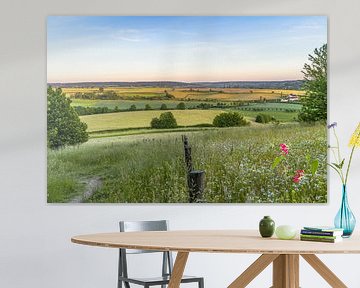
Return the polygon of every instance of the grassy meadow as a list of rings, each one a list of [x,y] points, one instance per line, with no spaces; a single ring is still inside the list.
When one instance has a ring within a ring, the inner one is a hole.
[[[186,133],[192,146],[194,164],[196,169],[206,170],[206,186],[203,201],[209,203],[322,203],[327,201],[326,176],[326,129],[324,125],[306,126],[295,124],[274,124],[253,126],[215,129]],[[85,202],[110,203],[188,203],[188,197],[186,183],[186,174],[183,156],[182,132],[145,135],[132,135],[92,139],[79,147],[70,147],[57,151],[48,151],[48,202],[68,202],[75,197],[82,194],[91,179],[97,179],[102,183]],[[307,168],[307,157],[319,159],[320,166],[315,176],[307,176],[299,185],[292,182],[293,171]],[[282,169],[271,169],[272,163],[279,154],[279,143],[285,143],[290,147],[286,166],[289,173],[284,173]]]

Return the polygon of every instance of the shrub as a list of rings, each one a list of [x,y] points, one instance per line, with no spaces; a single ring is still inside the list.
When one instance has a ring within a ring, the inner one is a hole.
[[[184,102],[181,102],[175,107],[179,110],[185,110],[186,108],[185,103]]]
[[[177,126],[177,122],[174,116],[171,112],[165,112],[160,115],[159,118],[156,117],[152,119],[151,123],[150,124],[151,128],[159,129],[163,129],[176,128]]]
[[[152,109],[150,105],[148,104],[145,105],[145,110],[151,110]]]
[[[160,110],[167,110],[168,109],[166,104],[162,104],[160,108]]]
[[[260,123],[261,123],[265,124],[270,122],[271,120],[272,122],[272,117],[270,115],[266,114],[258,114],[256,117],[255,122]]]
[[[160,129],[161,127],[161,123],[159,118],[156,117],[152,119],[150,123],[151,128],[153,128]]]
[[[209,109],[213,107],[214,106],[213,104],[205,103],[201,103],[196,106],[196,108],[200,109],[205,109],[203,110],[208,109]]]
[[[250,124],[244,118],[244,116],[236,112],[225,112],[216,116],[213,121],[213,125],[217,127],[229,127],[240,126],[244,126]]]
[[[133,104],[133,106],[132,104],[129,109],[130,111],[134,111],[138,108],[135,107],[137,106]]]

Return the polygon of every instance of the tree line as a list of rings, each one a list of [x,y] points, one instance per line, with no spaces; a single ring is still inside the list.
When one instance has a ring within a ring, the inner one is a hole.
[[[76,99],[95,100],[130,100],[134,99],[149,100],[167,100],[176,99],[174,98],[176,97],[169,93],[165,89],[164,93],[158,93],[155,95],[151,95],[153,96],[137,94],[135,96],[131,95],[120,95],[113,90],[104,90],[104,89],[100,87],[98,92],[77,92],[69,97]]]

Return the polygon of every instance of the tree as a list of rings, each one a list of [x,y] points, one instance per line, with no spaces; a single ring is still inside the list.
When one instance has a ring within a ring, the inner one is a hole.
[[[157,117],[153,118],[150,124],[151,128],[161,129],[176,128],[177,126],[177,122],[174,116],[171,112],[164,112],[166,113],[162,113],[157,119]]]
[[[145,105],[145,110],[151,110],[152,109],[150,105],[148,104]]]
[[[135,111],[137,109],[136,105],[132,104],[129,109],[131,111]]]
[[[86,132],[87,124],[83,122],[81,122],[79,117],[75,110],[71,106],[71,100],[67,98],[60,88],[54,89],[48,86],[47,93],[48,102],[47,115],[47,136],[48,146],[52,149],[57,149],[69,145],[75,145],[83,143],[88,140],[88,133]]]
[[[171,94],[169,94],[167,90],[164,90],[166,100],[167,99],[174,99],[175,97]]]
[[[256,117],[255,122],[260,123],[264,123],[262,124],[269,123],[272,119],[272,117],[271,116],[267,114],[261,114],[263,113],[259,114]]]
[[[160,110],[167,110],[168,109],[166,104],[163,103],[160,108]]]
[[[176,108],[179,110],[185,110],[186,108],[186,106],[184,102],[180,102],[177,106]]]
[[[303,87],[306,92],[304,97],[302,97],[301,101],[303,105],[301,110],[299,114],[299,120],[309,122],[322,121],[326,121],[327,117],[327,44],[324,44],[323,46],[314,50],[314,55],[309,55],[308,60],[309,58],[310,63],[305,63],[302,73],[304,74],[304,83]]]
[[[225,112],[216,116],[213,121],[213,125],[217,127],[229,127],[240,126],[244,126],[249,124],[250,123],[246,121],[242,115],[236,112]]]

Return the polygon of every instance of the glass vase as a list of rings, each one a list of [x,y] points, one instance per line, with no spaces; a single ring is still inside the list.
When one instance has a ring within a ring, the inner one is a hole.
[[[350,208],[348,202],[347,192],[347,188],[346,185],[343,185],[342,194],[342,199],[341,206],[335,218],[334,223],[334,224],[336,228],[342,228],[343,230],[343,237],[347,238],[351,236],[353,232],[355,227],[356,221],[355,217]]]

